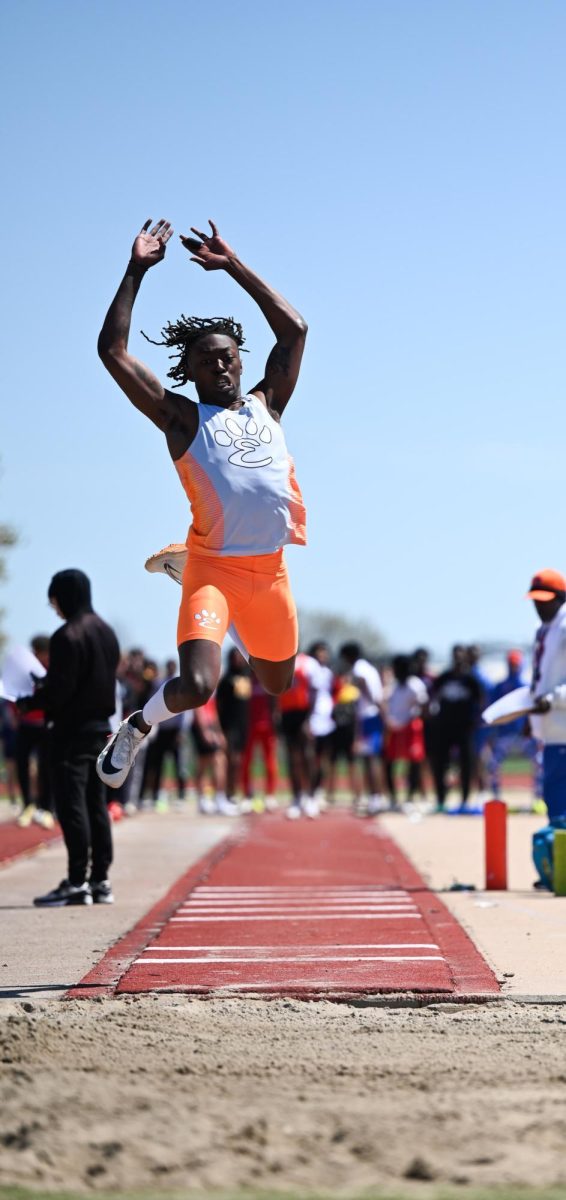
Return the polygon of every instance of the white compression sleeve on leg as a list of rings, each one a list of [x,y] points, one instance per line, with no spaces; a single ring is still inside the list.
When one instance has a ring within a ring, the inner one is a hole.
[[[153,725],[171,718],[177,714],[168,709],[164,699],[165,683],[146,703],[142,711],[143,720],[148,724]]]
[[[246,662],[249,662],[250,656],[249,652],[244,645],[236,629],[235,625],[231,623],[227,631],[228,635],[231,639],[244,658]]]

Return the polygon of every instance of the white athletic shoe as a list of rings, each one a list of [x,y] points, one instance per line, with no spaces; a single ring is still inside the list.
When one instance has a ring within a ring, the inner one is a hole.
[[[54,817],[50,811],[41,809],[38,808],[33,816],[33,822],[47,830],[52,830],[55,825]]]
[[[265,810],[268,812],[273,812],[278,810],[279,806],[278,800],[276,796],[272,795],[268,795],[265,797],[264,804]]]
[[[138,730],[131,722],[131,716],[121,723],[116,733],[110,739],[98,757],[96,767],[99,778],[108,786],[112,788],[117,788],[121,786],[127,777],[143,741],[147,735]]]
[[[290,804],[286,811],[286,818],[290,820],[296,820],[300,818],[302,814],[302,810],[301,806],[299,802],[294,802]]]
[[[367,803],[367,816],[374,816],[382,812],[388,811],[390,807],[388,799],[382,795],[375,794],[370,796]]]
[[[304,797],[301,804],[302,810],[305,816],[310,819],[316,819],[320,814],[318,801],[313,797]]]
[[[218,814],[226,816],[233,816],[238,815],[239,809],[238,803],[221,794],[216,796],[215,810]]]
[[[202,815],[208,816],[209,815],[214,815],[217,811],[215,802],[211,797],[204,795],[198,796],[197,805],[197,812]]]

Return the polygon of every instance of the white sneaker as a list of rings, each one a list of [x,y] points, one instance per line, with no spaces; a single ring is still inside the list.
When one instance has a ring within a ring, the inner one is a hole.
[[[369,797],[367,804],[367,816],[374,816],[381,812],[388,811],[390,806],[389,802],[385,796],[376,794]]]
[[[137,805],[134,801],[128,800],[124,805],[124,814],[129,817],[137,816],[139,810]]]
[[[33,821],[46,830],[52,830],[55,825],[54,817],[50,811],[37,808],[33,816]]]
[[[228,816],[234,816],[238,814],[239,810],[238,804],[224,795],[217,795],[215,805],[215,810],[218,814]]]
[[[310,819],[316,819],[320,814],[318,801],[312,797],[304,797],[301,804],[302,810],[305,816]]]
[[[21,828],[25,828],[29,827],[34,819],[36,811],[36,806],[33,804],[28,804],[23,810],[17,820],[17,825]]]
[[[129,717],[121,723],[116,733],[110,739],[105,747],[98,757],[96,767],[98,776],[108,787],[115,788],[120,787],[127,777],[143,741],[147,735],[138,730],[131,722],[133,718]]]
[[[286,818],[290,820],[295,820],[301,817],[302,813],[301,806],[299,802],[294,802],[286,809]]]
[[[268,812],[273,812],[278,810],[279,806],[278,800],[275,795],[268,795],[265,797],[264,804],[265,810]]]
[[[217,811],[215,802],[211,797],[203,795],[198,797],[197,804],[197,812],[202,815],[214,815]]]

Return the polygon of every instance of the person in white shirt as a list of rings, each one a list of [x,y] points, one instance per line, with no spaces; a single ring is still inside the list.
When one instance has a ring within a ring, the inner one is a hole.
[[[309,725],[314,744],[314,755],[312,789],[316,797],[327,780],[330,761],[332,735],[336,725],[333,716],[334,701],[333,696],[334,675],[330,667],[330,649],[326,641],[320,640],[311,644],[307,653],[318,665],[311,677],[311,684],[313,691],[313,700]]]
[[[383,700],[383,688],[379,672],[362,654],[361,646],[354,641],[342,645],[339,652],[340,658],[349,669],[353,684],[359,689],[358,710],[359,736],[359,753],[362,763],[369,794],[367,808],[368,816],[373,816],[389,806],[383,792],[383,770],[380,756],[383,748],[383,735],[384,729],[382,716]]]
[[[535,637],[531,690],[533,697],[533,714],[530,719],[533,734],[544,743],[543,758],[543,797],[547,808],[549,827],[535,834],[533,840],[533,858],[540,877],[535,886],[552,888],[552,845],[555,828],[566,828],[566,578],[555,570],[545,569],[533,576],[527,598],[532,599],[541,622]]]
[[[392,668],[395,681],[386,697],[386,727],[385,752],[386,774],[391,802],[395,807],[397,798],[396,794],[395,763],[402,760],[408,764],[407,779],[408,801],[412,801],[417,792],[422,793],[422,764],[425,758],[425,749],[422,714],[428,702],[428,691],[423,681],[411,673],[411,662],[408,655],[398,655],[393,658]]]

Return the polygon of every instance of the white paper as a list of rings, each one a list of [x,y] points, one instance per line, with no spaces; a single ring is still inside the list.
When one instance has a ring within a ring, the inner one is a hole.
[[[46,670],[29,648],[17,645],[11,648],[7,653],[4,659],[2,675],[0,682],[0,693],[4,699],[14,701],[21,697],[32,695],[35,689],[33,676],[43,678],[46,674]]]

